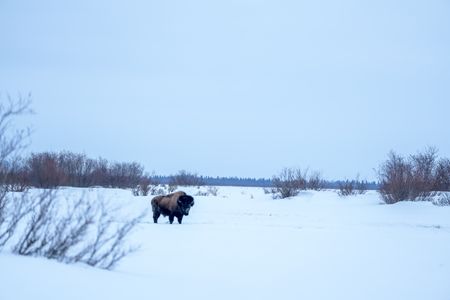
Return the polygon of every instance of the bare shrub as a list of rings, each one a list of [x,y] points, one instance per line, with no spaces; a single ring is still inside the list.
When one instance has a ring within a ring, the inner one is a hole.
[[[368,185],[367,181],[361,181],[357,180],[356,185],[357,194],[359,194],[361,195],[366,193],[368,189]]]
[[[0,176],[3,186],[6,191],[13,192],[24,192],[28,190],[30,186],[29,182],[28,173],[24,164],[22,160],[18,157],[10,161],[4,163],[3,167],[0,167]]]
[[[202,190],[198,190],[195,194],[195,196],[208,196],[208,193],[207,192]]]
[[[339,182],[338,185],[339,190],[337,192],[339,196],[343,197],[348,196],[365,194],[367,191],[367,182],[359,179],[359,175],[357,175],[355,180],[347,180]]]
[[[173,192],[178,188],[176,184],[171,183],[171,184],[168,185],[167,188],[168,193],[172,193]]]
[[[122,162],[111,163],[104,159],[92,159],[83,154],[78,154],[66,151],[57,153],[53,152],[33,153],[27,160],[27,175],[32,186],[43,188],[52,188],[62,186],[70,186],[81,187],[98,186],[120,188],[133,188],[140,184],[144,177],[143,172],[143,166],[135,162],[130,163]]]
[[[387,204],[390,204],[405,200],[410,198],[412,187],[412,167],[410,163],[401,156],[391,151],[388,155],[388,159],[382,164],[378,172],[380,181],[380,193]]]
[[[14,129],[14,122],[17,117],[32,112],[29,108],[31,103],[30,97],[16,100],[7,97],[6,101],[0,98],[0,135],[0,249],[7,243],[14,234],[18,225],[27,213],[24,197],[13,194],[9,191],[17,189],[14,185],[14,175],[21,166],[20,153],[25,149],[30,132],[28,129]],[[22,184],[26,185],[25,181]],[[27,188],[23,187],[24,191]]]
[[[139,224],[146,214],[146,211],[139,215],[120,222],[116,220],[113,212],[117,212],[120,208],[111,209],[104,202],[100,202],[100,205],[96,207],[96,214],[93,228],[91,228],[93,235],[76,254],[70,257],[70,262],[82,262],[89,265],[106,269],[110,269],[116,265],[122,258],[138,249],[136,246],[125,246],[125,239],[137,224]]]
[[[307,188],[313,190],[321,190],[323,189],[325,185],[325,181],[322,177],[322,175],[321,173],[317,171],[313,171],[309,176],[307,183]]]
[[[99,183],[94,181],[94,177],[92,176],[97,166],[97,161],[93,159],[88,158],[85,154],[80,154],[67,151],[64,151],[56,154],[58,158],[58,167],[63,174],[65,178],[64,185],[72,186],[77,187],[85,187],[95,185]]]
[[[434,189],[436,191],[450,191],[450,159],[442,158],[438,161],[435,172],[435,176]]]
[[[133,195],[138,196],[143,196],[154,195],[158,193],[159,189],[160,189],[159,184],[153,177],[147,176],[143,176],[140,181],[138,185],[134,188],[132,190]]]
[[[33,186],[41,188],[52,188],[66,184],[65,183],[66,179],[65,175],[58,162],[58,155],[55,153],[46,152],[42,153],[33,153],[28,160],[27,164],[28,164],[30,182]]]
[[[338,195],[341,196],[348,196],[362,194],[366,193],[367,190],[363,182],[355,180],[347,180],[345,181],[339,182],[339,188]]]
[[[161,195],[171,193],[166,190],[166,189],[164,185],[159,185],[152,188],[151,193],[151,195]]]
[[[436,148],[431,147],[423,151],[405,158],[393,152],[389,153],[388,158],[379,168],[378,173],[380,184],[380,193],[385,202],[389,204],[407,200],[431,200],[437,191],[447,191],[450,187],[450,164],[447,158],[438,160]]]
[[[54,204],[55,206],[54,196],[51,190],[43,191],[38,197],[30,197],[28,204],[30,216],[26,226],[19,240],[13,248],[13,252],[22,255],[44,255],[44,249],[51,241],[51,231],[55,231],[50,228],[53,225],[55,216],[55,211]]]
[[[139,163],[134,162],[132,163],[115,163],[111,166],[110,171],[110,183],[112,187],[125,188],[129,188],[135,186],[139,183],[143,176],[143,168]]]
[[[213,196],[217,196],[218,194],[219,189],[217,187],[213,186],[209,186],[207,189],[208,194]]]
[[[27,145],[27,140],[30,134],[30,129],[14,129],[13,123],[16,118],[27,113],[31,113],[30,106],[31,103],[30,96],[26,98],[19,98],[17,101],[8,96],[6,101],[2,100],[0,103],[0,167],[4,168],[6,163],[13,161],[17,158],[22,150],[24,150]]]
[[[177,174],[173,175],[171,175],[169,181],[169,185],[178,186],[199,186],[206,185],[204,181],[199,175],[195,173],[191,173],[184,170],[180,170]]]
[[[194,195],[199,196],[217,196],[218,194],[219,189],[217,187],[213,186],[208,186],[206,190],[207,191],[199,189],[197,193]]]
[[[153,183],[151,179],[147,177],[144,177],[140,180],[139,185],[141,193],[142,196],[146,196],[150,193],[151,189],[151,186]]]
[[[357,194],[356,193],[354,181],[346,180],[342,182],[339,182],[338,186],[339,188],[338,195],[342,197],[353,195]]]
[[[53,190],[46,190],[37,196],[28,198],[27,220],[25,228],[12,249],[13,253],[28,256],[41,256],[67,263],[82,262],[95,267],[110,269],[125,256],[138,248],[125,246],[125,238],[130,232],[141,220],[146,213],[119,221],[117,219],[118,207],[114,209],[108,207],[103,199],[90,200],[83,196],[74,202],[61,197]]]
[[[265,194],[271,194],[272,193],[272,189],[268,188],[263,188],[264,195]]]
[[[0,250],[4,247],[7,242],[12,238],[15,233],[17,227],[30,212],[32,208],[28,201],[27,193],[16,194],[10,193],[6,193],[2,192],[0,196]]]
[[[133,196],[140,196],[140,186],[135,186],[137,187],[132,188],[132,192]]]
[[[98,159],[93,161],[94,166],[92,171],[89,175],[90,179],[90,185],[95,186],[100,186],[107,187],[111,186],[110,175],[110,166],[109,162],[105,159],[101,158]]]
[[[144,196],[151,195],[155,195],[157,194],[159,189],[160,189],[158,181],[152,177],[148,176],[146,176],[141,182],[140,184],[143,197]]]
[[[414,200],[429,200],[432,195],[433,195],[435,183],[435,172],[437,160],[437,149],[431,147],[422,152],[410,156],[409,162],[412,167],[412,181],[411,185],[410,198]]]
[[[280,173],[272,178],[273,188],[272,190],[273,198],[286,198],[296,196],[301,190],[305,190],[307,187],[307,170],[303,171],[297,168],[284,168]]]
[[[152,185],[150,190],[150,194],[153,195],[163,195],[168,194],[174,192],[177,188],[177,186],[173,186],[169,185],[160,184],[158,185]]]

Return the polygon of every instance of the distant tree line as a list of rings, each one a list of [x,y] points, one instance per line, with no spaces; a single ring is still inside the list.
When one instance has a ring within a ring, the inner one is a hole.
[[[240,177],[234,176],[230,177],[208,176],[203,176],[196,173],[190,173],[184,170],[180,170],[177,174],[167,176],[159,175],[151,175],[152,182],[157,182],[161,184],[173,184],[183,186],[200,186],[204,185],[211,186],[229,186],[252,187],[258,187],[269,188],[274,186],[273,178],[262,178]],[[341,184],[345,183],[345,180],[330,181],[322,179],[318,172],[312,172],[309,181],[308,189],[310,187],[314,189],[314,187],[320,185],[321,188],[326,189],[338,189]],[[379,186],[376,181],[362,181],[368,190],[377,190]]]
[[[237,177],[224,177],[200,176],[196,174],[191,174],[191,180],[185,176],[180,176],[176,175],[163,176],[159,175],[153,175],[152,178],[156,181],[162,184],[170,184],[176,182],[180,182],[180,179],[183,179],[182,182],[187,183],[183,178],[188,179],[189,184],[178,184],[181,185],[199,185],[222,186],[231,186],[254,187],[269,187],[273,185],[271,179],[262,178],[256,179],[257,178]],[[184,170],[179,172],[185,172]]]
[[[325,184],[326,188],[329,189],[340,189],[341,187],[349,184],[349,182],[354,185],[357,186],[361,187],[363,185],[366,190],[377,190],[379,189],[379,185],[380,184],[375,181],[359,180],[358,178],[356,179],[350,180],[346,180],[326,181]]]

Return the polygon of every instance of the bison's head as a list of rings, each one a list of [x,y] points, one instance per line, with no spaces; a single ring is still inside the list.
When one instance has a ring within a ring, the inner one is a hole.
[[[194,200],[192,196],[187,195],[183,195],[178,198],[178,206],[183,215],[189,215],[189,211],[190,209],[194,204]]]

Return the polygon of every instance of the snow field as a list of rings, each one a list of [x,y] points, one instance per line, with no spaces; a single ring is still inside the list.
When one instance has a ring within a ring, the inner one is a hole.
[[[274,200],[259,188],[219,187],[218,196],[196,196],[197,188],[182,189],[195,196],[195,205],[182,224],[168,224],[168,218],[160,218],[159,224],[152,224],[151,211],[130,238],[130,244],[141,244],[141,249],[122,260],[114,271],[105,271],[82,265],[66,265],[40,258],[20,257],[5,253],[0,255],[0,299],[109,299],[158,299],[174,297],[178,299],[450,299],[450,288],[447,281],[450,276],[450,207],[437,207],[429,203],[407,202],[384,206],[375,191],[364,195],[341,198],[334,191],[304,192],[295,198]],[[133,197],[130,191],[110,189],[93,189],[89,191],[68,188],[63,191],[72,197],[85,193],[90,197],[100,197],[125,206],[124,214],[134,214],[150,207],[150,197]]]

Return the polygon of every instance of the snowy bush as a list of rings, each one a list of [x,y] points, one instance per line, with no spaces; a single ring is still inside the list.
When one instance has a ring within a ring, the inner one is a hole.
[[[167,187],[167,193],[171,193],[175,191],[178,187],[178,186],[172,183],[170,184],[168,184]]]
[[[213,186],[209,186],[207,189],[208,194],[213,196],[217,196],[218,194],[219,189],[217,187]]]
[[[194,195],[199,196],[217,196],[218,194],[219,189],[217,187],[213,186],[208,186],[206,190],[203,190],[199,189],[198,192]]]
[[[152,181],[152,183],[146,186],[139,185],[132,189],[131,190],[133,195],[136,196],[161,195],[163,195],[171,193],[175,191],[178,187],[179,186],[173,185],[156,184],[156,182]]]
[[[132,192],[134,196],[142,196],[155,195],[159,194],[164,193],[164,187],[161,187],[158,182],[155,181],[155,180],[148,176],[144,176],[136,187],[132,189]]]
[[[434,205],[441,206],[450,206],[450,193],[439,193],[434,197],[433,198],[432,202]]]

